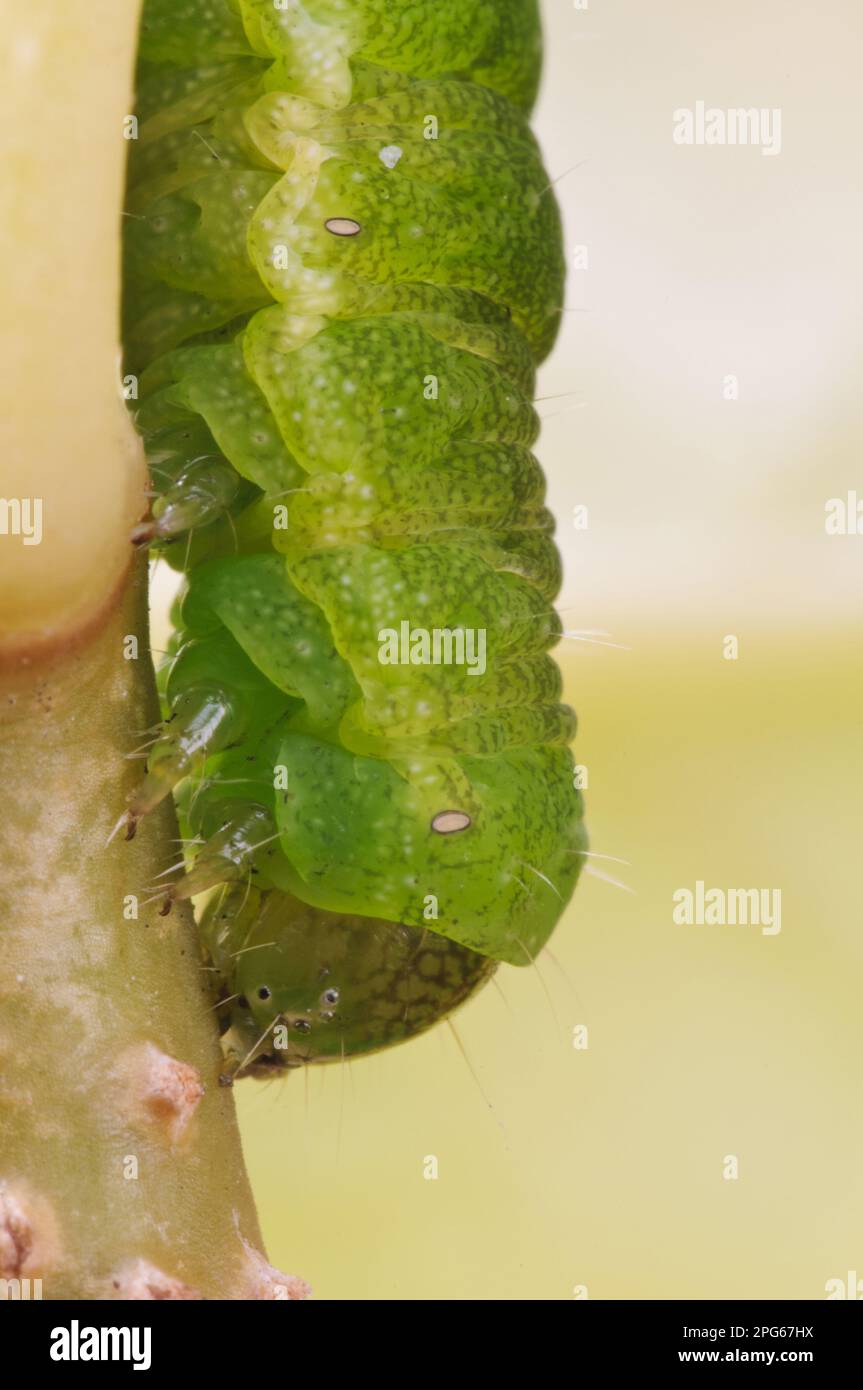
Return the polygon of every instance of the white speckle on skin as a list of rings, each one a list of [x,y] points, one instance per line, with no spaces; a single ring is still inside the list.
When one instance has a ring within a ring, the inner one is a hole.
[[[379,157],[382,162],[387,168],[391,169],[395,168],[402,156],[403,152],[402,148],[396,145],[388,145],[379,151]]]

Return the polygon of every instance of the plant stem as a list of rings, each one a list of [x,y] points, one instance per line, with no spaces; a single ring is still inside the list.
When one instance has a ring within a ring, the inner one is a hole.
[[[119,392],[120,227],[139,14],[139,0],[88,0],[88,4],[0,2],[0,137],[5,193],[0,227],[0,294],[3,300],[2,521],[0,532],[0,1007],[0,1281],[41,1279],[43,1298],[297,1298],[306,1287],[267,1266],[243,1162],[231,1093],[220,1086],[218,1031],[189,908],[164,919],[143,902],[155,877],[179,856],[174,809],[167,804],[149,817],[133,843],[108,840],[141,764],[125,758],[159,716],[147,635],[146,564],[130,567],[130,531],[145,509],[144,455]]]
[[[99,636],[52,665],[0,672],[0,782],[5,789],[0,844],[0,1277],[42,1278],[44,1298],[167,1297],[303,1297],[304,1287],[269,1270],[259,1252],[260,1234],[242,1158],[232,1096],[219,1082],[220,1056],[214,1012],[191,915],[184,905],[162,919],[157,904],[142,906],[154,877],[178,857],[174,808],[165,804],[142,824],[134,841],[108,840],[142,764],[123,759],[159,716],[147,641],[146,567],[141,561]],[[139,658],[126,660],[129,636],[137,639]]]

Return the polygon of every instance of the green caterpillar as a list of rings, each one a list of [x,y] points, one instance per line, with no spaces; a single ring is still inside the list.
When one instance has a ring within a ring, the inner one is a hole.
[[[535,442],[534,373],[557,331],[564,276],[558,210],[526,119],[535,95],[541,50],[535,0],[146,0],[138,77],[139,135],[130,164],[124,302],[127,369],[141,379],[137,414],[158,496],[135,539],[157,543],[188,574],[164,696],[169,714],[129,808],[128,830],[176,787],[182,818],[201,848],[164,903],[223,885],[202,920],[203,939],[221,982],[226,1043],[233,1070],[253,1073],[375,1050],[431,1026],[482,985],[500,961],[527,965],[546,941],[576,883],[587,843],[569,746],[575,727],[550,650],[561,634],[553,603],[561,577]]]

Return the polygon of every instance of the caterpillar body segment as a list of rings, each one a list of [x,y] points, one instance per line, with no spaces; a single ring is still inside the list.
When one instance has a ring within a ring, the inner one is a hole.
[[[124,306],[128,369],[141,381],[136,415],[158,492],[148,535],[187,576],[175,664],[166,685],[167,723],[129,810],[134,822],[173,787],[198,855],[166,894],[185,897],[221,882],[229,886],[206,917],[205,939],[222,976],[235,1067],[254,1028],[311,1018],[308,980],[336,954],[343,962],[336,1025],[294,1052],[287,1066],[335,1055],[365,1051],[399,1040],[447,1013],[486,979],[495,961],[527,965],[546,942],[574,888],[587,842],[569,745],[576,725],[550,652],[561,634],[553,605],[561,574],[535,443],[534,375],[559,326],[563,273],[558,211],[527,118],[538,76],[539,42],[534,0],[449,0],[439,5],[381,0],[147,0],[139,75],[140,134],[130,164]],[[443,980],[398,1027],[385,1013],[432,965]],[[246,947],[269,967],[260,1000],[247,980]],[[352,967],[391,980],[379,990],[349,989]],[[269,1068],[286,1059],[261,1044]],[[259,919],[276,939],[264,947]]]

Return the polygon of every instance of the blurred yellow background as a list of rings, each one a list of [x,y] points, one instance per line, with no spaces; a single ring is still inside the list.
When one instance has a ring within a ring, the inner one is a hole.
[[[446,1028],[382,1057],[237,1088],[246,1149],[272,1261],[311,1280],[319,1299],[571,1299],[579,1286],[593,1298],[824,1298],[826,1281],[863,1268],[861,937],[858,893],[863,536],[825,534],[825,502],[863,484],[860,462],[861,232],[859,62],[863,13],[852,0],[791,8],[777,0],[707,6],[613,0],[545,0],[547,74],[535,124],[564,209],[571,272],[560,344],[541,374],[542,456],[567,568],[560,606],[569,630],[603,629],[620,648],[569,640],[561,654],[570,698],[581,718],[577,758],[589,768],[588,811],[593,850],[628,862],[592,861],[632,891],[586,876],[537,970],[501,967],[499,982],[456,1019],[466,1056]],[[757,926],[678,926],[672,920],[672,893],[702,880],[709,886],[782,890],[782,932],[765,937]],[[709,106],[781,109],[782,149],[675,146],[671,113],[702,100]],[[576,1026],[587,1025],[588,1049],[572,1046]],[[722,654],[729,634],[740,643],[736,661]],[[573,525],[573,508],[587,507],[587,529]],[[738,378],[739,399],[725,399],[729,375]]]

